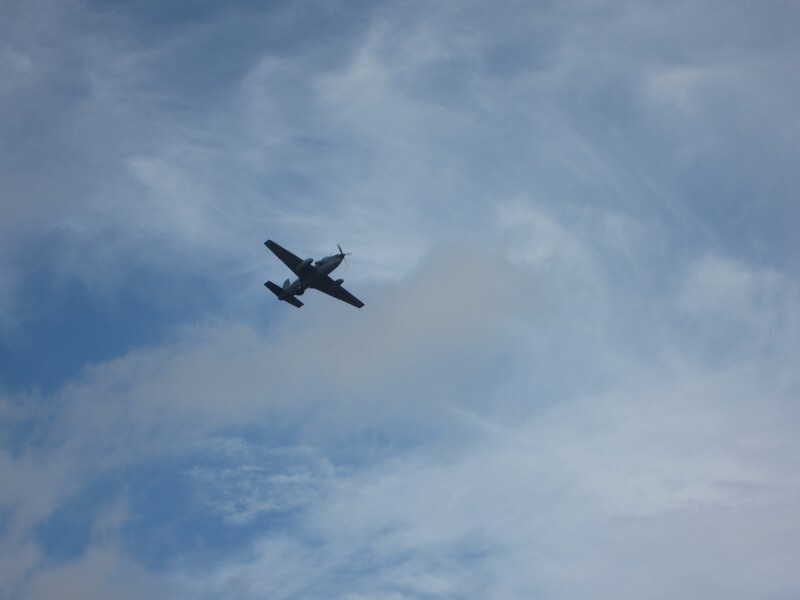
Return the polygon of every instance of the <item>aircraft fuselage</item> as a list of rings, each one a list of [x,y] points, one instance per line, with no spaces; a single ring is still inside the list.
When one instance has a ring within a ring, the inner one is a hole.
[[[314,262],[310,258],[303,261],[298,267],[298,278],[287,286],[284,284],[284,296],[287,297],[293,295],[302,295],[306,288],[314,288],[316,283],[324,279],[340,265],[344,257],[341,255],[331,255]]]

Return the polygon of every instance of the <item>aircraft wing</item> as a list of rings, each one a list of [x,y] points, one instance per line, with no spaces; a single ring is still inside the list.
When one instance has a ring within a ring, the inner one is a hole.
[[[300,258],[295,255],[278,244],[271,240],[267,240],[264,245],[270,250],[289,268],[296,274],[298,266],[303,262]]]
[[[314,285],[316,289],[337,299],[345,302],[359,308],[363,307],[364,303],[354,296],[340,285],[336,285],[331,277],[326,276],[325,279]]]

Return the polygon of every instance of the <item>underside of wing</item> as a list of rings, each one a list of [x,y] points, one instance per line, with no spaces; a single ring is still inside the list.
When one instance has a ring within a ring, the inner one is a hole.
[[[299,266],[303,261],[298,257],[278,244],[271,240],[267,240],[264,245],[271,251],[290,269],[297,274],[297,270]]]
[[[326,277],[323,281],[313,286],[320,291],[337,299],[359,308],[363,307],[365,304],[341,286],[341,284],[336,284],[330,277]]]

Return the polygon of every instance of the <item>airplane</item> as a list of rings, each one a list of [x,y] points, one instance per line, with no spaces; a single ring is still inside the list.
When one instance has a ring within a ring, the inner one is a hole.
[[[302,260],[298,257],[272,240],[267,240],[264,245],[271,251],[289,268],[293,271],[297,278],[293,283],[287,278],[282,287],[270,281],[265,282],[265,286],[280,299],[298,308],[304,305],[297,297],[303,294],[306,289],[311,288],[316,289],[333,297],[359,308],[365,304],[342,287],[343,279],[334,280],[328,275],[341,264],[347,254],[343,252],[341,246],[337,245],[339,253],[325,257],[312,263],[312,258]]]

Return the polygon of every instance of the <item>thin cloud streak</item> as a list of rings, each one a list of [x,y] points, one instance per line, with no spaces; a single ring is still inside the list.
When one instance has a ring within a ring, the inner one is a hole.
[[[776,4],[754,11],[747,3],[651,4],[573,2],[554,6],[442,2],[433,6],[353,5],[192,8],[180,19],[161,10],[63,1],[16,7],[0,58],[0,195],[0,339],[25,339],[52,307],[69,307],[78,281],[90,308],[135,293],[155,312],[155,340],[82,361],[82,370],[54,387],[0,392],[0,592],[36,599],[66,588],[91,599],[123,587],[131,596],[186,597],[582,597],[612,588],[619,597],[790,596],[800,588],[792,569],[798,549],[797,412],[799,327],[794,164],[797,148],[796,10]],[[268,237],[315,259],[340,244],[354,253],[341,275],[367,304],[360,312],[311,291],[301,312],[273,300],[260,284],[289,274],[260,244]]]
[[[349,592],[380,596],[394,590],[414,597],[422,580],[441,579],[455,595],[518,595],[532,592],[580,597],[593,588],[614,586],[624,598],[653,592],[659,597],[724,593],[743,598],[762,592],[784,595],[799,585],[791,569],[775,569],[798,552],[796,537],[784,528],[795,521],[798,481],[785,479],[798,454],[789,429],[776,438],[774,428],[749,419],[749,395],[762,392],[774,399],[762,407],[765,413],[785,413],[790,398],[780,398],[746,375],[725,374],[710,383],[705,374],[674,389],[663,379],[644,389],[618,390],[603,397],[580,399],[518,426],[503,427],[453,460],[433,460],[426,454],[391,461],[352,478],[339,478],[329,496],[311,510],[301,537],[318,540],[313,545],[284,548],[288,541],[265,536],[254,556],[225,567],[194,589],[223,590],[234,581],[250,596],[263,589],[286,590],[296,573],[307,573],[292,589],[300,598],[324,592],[332,597],[346,597]],[[793,455],[785,456],[786,442],[795,447]],[[474,561],[474,570],[460,570]],[[359,564],[356,577],[349,571]],[[766,532],[782,530],[778,537]],[[752,461],[757,446],[759,459]]]
[[[299,319],[266,340],[246,326],[225,324],[186,332],[178,346],[135,353],[86,373],[85,381],[65,390],[66,420],[52,425],[44,448],[29,451],[40,457],[36,471],[62,472],[44,506],[15,514],[14,528],[22,533],[53,510],[57,502],[102,472],[191,450],[207,436],[247,423],[263,429],[268,448],[270,435],[335,447],[343,440],[380,431],[402,443],[416,427],[429,432],[397,454],[341,471],[306,472],[311,478],[298,489],[293,478],[269,478],[260,491],[247,454],[224,469],[192,469],[188,473],[205,489],[197,501],[213,514],[226,514],[232,525],[279,508],[301,510],[304,517],[277,538],[270,533],[252,546],[252,557],[224,566],[210,578],[174,574],[187,590],[221,591],[234,582],[246,596],[267,589],[310,595],[348,589],[352,579],[336,579],[343,566],[366,551],[374,558],[347,575],[358,579],[362,594],[386,593],[400,580],[407,594],[433,589],[519,594],[535,588],[580,595],[581,591],[556,575],[562,571],[587,570],[599,585],[607,585],[618,562],[591,571],[589,557],[568,542],[578,529],[596,544],[608,544],[611,535],[623,552],[635,553],[648,535],[660,536],[674,513],[688,526],[682,535],[670,524],[671,547],[678,553],[699,523],[725,518],[732,506],[749,512],[752,520],[774,528],[767,515],[792,515],[798,483],[788,475],[798,450],[790,423],[798,381],[788,373],[790,357],[735,362],[724,370],[661,360],[684,358],[695,340],[675,338],[645,370],[629,359],[627,371],[606,363],[620,382],[601,395],[577,395],[555,404],[540,396],[542,371],[526,352],[511,352],[510,379],[480,388],[453,390],[451,379],[473,363],[456,348],[479,348],[498,331],[486,318],[530,320],[529,306],[505,302],[505,315],[473,303],[451,305],[459,285],[424,286],[424,279],[462,281],[452,256],[470,257],[471,272],[487,282],[495,261],[479,262],[480,252],[447,254],[407,283],[410,289],[437,289],[409,307],[405,298],[395,299],[395,312],[367,316],[394,328],[393,345],[369,346],[376,325]],[[585,343],[583,324],[563,313],[551,313],[573,353]],[[777,539],[760,553],[766,571],[770,560],[798,549]],[[530,581],[526,570],[507,572],[508,566],[553,554]],[[588,346],[589,356],[603,364],[603,354],[630,351],[609,345],[607,340]],[[763,585],[761,567],[741,568],[753,587],[739,586],[746,592]],[[652,526],[607,530],[608,519],[624,523],[644,519]],[[705,561],[706,585],[717,591],[715,563]],[[790,577],[768,583],[778,593],[796,584]],[[38,491],[17,487],[21,500],[46,498]],[[319,572],[319,579],[292,581],[291,572]],[[731,520],[730,527],[741,536],[759,535]],[[418,327],[405,346],[398,332]],[[532,263],[549,264],[552,256],[533,254]],[[677,314],[688,305],[685,294],[674,301]],[[488,345],[483,361],[508,343]],[[469,561],[477,561],[479,576],[463,571]],[[574,309],[585,308],[596,296],[575,300]],[[754,557],[737,553],[729,559],[740,565]],[[322,538],[323,551],[299,541]],[[753,275],[746,280],[767,285],[772,279]],[[27,453],[11,462],[23,471]],[[674,581],[688,568],[677,563]],[[444,319],[439,303],[453,312]],[[693,593],[670,585],[664,590]],[[456,361],[452,368],[436,356]],[[285,423],[276,430],[273,415]],[[421,366],[434,359],[433,371]],[[400,393],[387,396],[386,385]],[[491,558],[508,555],[510,563]],[[792,296],[775,295],[788,304]],[[630,587],[629,597],[643,592]],[[509,292],[522,291],[520,281]],[[763,398],[756,408],[750,399]],[[475,414],[465,421],[458,414]]]

